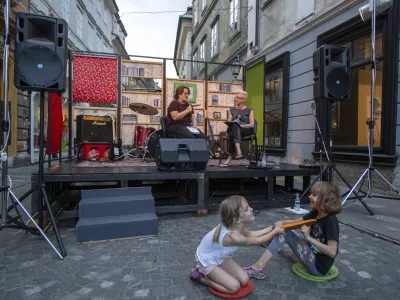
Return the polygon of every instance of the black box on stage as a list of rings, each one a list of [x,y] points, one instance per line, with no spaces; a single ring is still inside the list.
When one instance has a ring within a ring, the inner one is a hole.
[[[156,153],[156,161],[158,169],[161,170],[197,171],[205,170],[209,159],[209,153],[205,139],[183,139],[161,138],[157,144]]]
[[[113,141],[113,123],[111,117],[103,116],[99,116],[77,115],[76,134],[76,143],[80,144],[87,141],[89,143],[109,143]]]

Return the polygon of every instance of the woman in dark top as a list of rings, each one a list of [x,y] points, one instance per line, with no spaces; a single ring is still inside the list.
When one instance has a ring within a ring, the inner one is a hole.
[[[251,129],[254,127],[254,115],[253,110],[245,105],[248,96],[247,92],[243,91],[238,91],[234,99],[235,106],[229,110],[228,117],[228,121],[238,120],[240,126],[237,124],[229,125],[228,130],[228,159],[224,163],[220,164],[220,167],[229,167],[231,164],[233,156],[236,149],[236,154],[235,159],[240,159],[244,158],[241,152],[240,144],[242,136],[247,136],[251,135],[252,131]]]
[[[190,94],[189,88],[185,86],[179,86],[176,90],[175,96],[175,100],[170,103],[167,110],[167,131],[170,135],[174,135],[180,138],[205,138],[205,136],[200,130],[196,128],[198,133],[192,133],[187,127],[196,127],[197,123],[193,108],[187,101]]]
[[[340,213],[342,209],[339,188],[335,185],[329,182],[318,182],[312,188],[309,198],[311,211],[302,217],[296,220],[288,220],[276,222],[274,227],[310,219],[315,219],[318,221],[313,225],[309,226],[303,225],[300,230],[303,234],[303,239],[291,230],[286,229],[284,235],[275,237],[269,244],[263,256],[254,264],[243,268],[249,276],[258,279],[263,279],[265,276],[264,268],[271,259],[273,255],[277,254],[284,246],[285,242],[287,243],[297,257],[304,265],[313,276],[322,276],[327,274],[334,263],[339,247],[339,224],[336,215]]]

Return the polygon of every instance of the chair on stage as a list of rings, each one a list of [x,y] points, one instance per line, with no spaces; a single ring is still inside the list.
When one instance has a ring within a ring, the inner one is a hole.
[[[254,160],[253,159],[253,155],[255,152],[255,157],[257,162],[258,154],[258,148],[257,135],[256,137],[257,131],[257,122],[258,121],[254,120],[254,127],[249,129],[251,129],[251,134],[247,136],[243,136],[241,137],[241,141],[249,141],[250,143],[250,161]],[[221,165],[222,157],[222,151],[220,151],[220,155],[219,162]],[[227,140],[227,142],[229,138],[228,136],[224,136],[223,135],[222,140]],[[253,145],[253,141],[254,143],[254,147],[252,147]]]
[[[167,132],[167,120],[168,120],[167,116],[161,116],[160,121],[161,126],[164,137],[165,138],[182,138],[178,135],[172,134]]]

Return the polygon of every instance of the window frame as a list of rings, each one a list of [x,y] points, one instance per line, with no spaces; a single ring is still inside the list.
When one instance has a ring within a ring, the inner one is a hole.
[[[108,13],[109,11],[106,5],[106,3],[104,3],[103,16],[103,21],[105,25],[108,25]]]
[[[201,10],[202,8],[201,16],[203,14],[207,6],[207,0],[200,0],[202,1],[202,5]]]
[[[241,4],[241,0],[231,0],[229,2],[229,37],[230,39],[240,32],[240,20],[241,8],[240,10]],[[235,18],[236,16],[237,27],[236,31],[233,31],[232,28],[232,24],[236,23],[235,22]],[[234,5],[232,10],[231,4],[236,2],[237,1],[237,3],[236,8]],[[231,15],[233,15],[233,21],[231,24]],[[236,11],[236,15],[235,13]]]
[[[97,0],[97,6],[96,10],[99,15],[100,17],[101,15],[101,6],[102,0]]]
[[[263,123],[262,121],[263,139],[262,143],[265,153],[281,156],[286,156],[287,147],[288,125],[289,99],[290,70],[290,52],[286,51],[280,55],[264,63],[263,96]],[[283,69],[282,85],[282,118],[281,141],[280,146],[270,145],[265,145],[265,133],[266,135],[265,126],[265,104],[266,88],[265,81],[268,74],[279,69]]]
[[[197,23],[198,25],[199,20],[198,13],[199,1],[202,1],[200,0],[194,0],[193,3],[193,13],[192,11],[193,17],[193,27],[196,27]]]
[[[101,34],[100,36],[98,32],[96,35],[97,39],[96,37],[96,52],[103,52],[101,51],[102,45],[102,39]]]
[[[377,17],[376,31],[382,30],[383,40],[383,50],[382,55],[377,56],[383,63],[382,111],[381,124],[381,143],[380,147],[374,147],[374,162],[395,165],[397,160],[396,149],[396,131],[398,68],[398,58],[399,44],[398,39],[392,39],[393,36],[399,37],[399,29],[400,23],[398,19],[400,16],[399,4],[393,4],[392,9],[388,12]],[[344,44],[352,41],[366,34],[371,34],[371,22],[364,24],[358,15],[348,21],[318,36],[317,41],[317,47],[327,44]],[[346,146],[334,145],[332,148],[333,158],[351,161],[364,162],[368,161],[368,146]],[[324,101],[317,101],[316,110],[318,119],[325,142],[329,141],[331,137],[332,124],[332,111],[328,102]],[[318,141],[319,134],[316,130],[315,135],[315,150],[312,155],[318,157],[321,146]],[[366,66],[372,59],[368,59],[363,61],[358,61],[351,66]],[[320,120],[328,120],[323,122]]]
[[[207,46],[206,48],[207,35],[205,35],[200,41],[198,49],[198,60],[201,61],[206,62],[206,54]],[[200,65],[200,72],[204,70],[205,66],[205,63],[201,64]]]
[[[81,6],[77,6],[77,11],[78,9],[77,16],[77,34],[80,39],[83,39],[83,17],[84,19],[83,10],[79,7]],[[82,26],[80,27],[79,28],[79,23]],[[79,18],[80,16],[81,18],[81,19]]]
[[[191,56],[192,64],[192,79],[198,78],[197,77],[199,72],[198,67],[198,63],[193,61],[197,61],[198,59],[198,48],[196,47],[193,51]]]
[[[211,24],[211,43],[210,52],[211,60],[215,58],[219,53],[219,16],[217,16]],[[216,29],[216,33],[214,37],[213,31],[214,27]],[[215,46],[214,44],[215,41]]]
[[[95,29],[94,25],[91,25],[93,24],[89,22],[88,25],[89,23],[88,38],[88,46],[89,50],[95,51],[94,50],[94,45],[95,47],[94,38],[95,30],[93,29]]]
[[[61,5],[61,9],[63,18],[67,21],[67,23],[69,22],[70,12],[69,5],[70,7],[70,0],[62,0]]]

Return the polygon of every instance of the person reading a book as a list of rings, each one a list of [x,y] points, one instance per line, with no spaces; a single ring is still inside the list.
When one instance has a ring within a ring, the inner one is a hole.
[[[196,129],[197,123],[193,107],[188,101],[190,93],[190,89],[185,86],[179,86],[176,90],[174,98],[175,98],[168,107],[167,112],[167,133],[175,136],[181,138],[204,138],[205,140],[205,135],[197,127]]]
[[[228,167],[231,165],[233,157],[236,151],[235,159],[243,159],[244,157],[241,152],[241,148],[240,145],[242,136],[248,136],[252,134],[252,129],[254,126],[254,114],[253,110],[245,105],[248,96],[247,92],[241,90],[236,93],[234,100],[235,107],[231,108],[228,113],[228,119],[229,123],[228,132],[228,157],[226,161],[220,164],[220,167]]]

